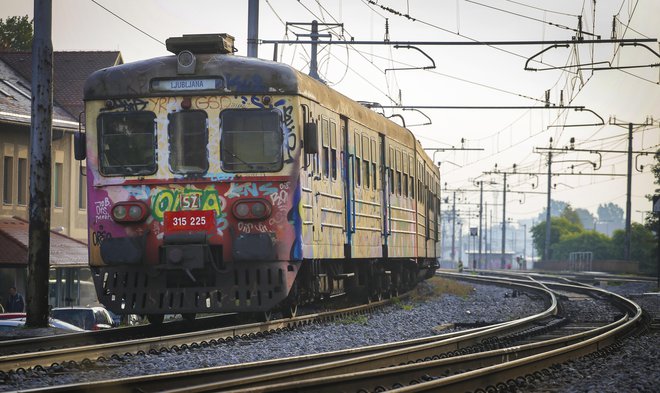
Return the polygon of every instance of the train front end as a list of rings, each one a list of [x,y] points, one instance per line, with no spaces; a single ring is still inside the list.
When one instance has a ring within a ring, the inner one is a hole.
[[[295,74],[281,65],[231,55],[231,50],[219,53],[216,44],[211,50],[198,45],[194,51],[177,49],[178,55],[131,63],[99,71],[92,75],[85,86],[86,114],[85,148],[87,163],[90,262],[99,299],[111,311],[121,314],[144,314],[157,321],[165,314],[193,315],[197,313],[228,312],[264,312],[294,301],[289,296],[302,260],[299,169],[299,156]]]

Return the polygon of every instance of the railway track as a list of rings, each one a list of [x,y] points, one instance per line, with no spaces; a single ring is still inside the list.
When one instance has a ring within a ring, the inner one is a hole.
[[[364,392],[391,389],[402,391],[446,390],[472,391],[488,386],[501,389],[511,384],[522,383],[553,364],[583,356],[609,346],[640,323],[641,311],[634,303],[604,291],[586,286],[538,281],[524,278],[488,278],[500,285],[507,285],[521,292],[540,294],[546,298],[548,307],[541,313],[519,320],[426,338],[320,354],[148,376],[128,378],[122,381],[110,381],[63,386],[33,391],[85,391],[104,392],[127,391],[244,391],[357,391]],[[621,316],[612,321],[595,323],[573,322],[562,316],[561,303],[582,301],[586,296],[612,300],[621,311]],[[486,278],[464,275],[447,275],[451,277],[483,282]]]
[[[345,318],[351,315],[363,314],[390,304],[394,299],[387,299],[378,302],[319,313],[312,313],[292,318],[274,320],[260,323],[236,324],[236,315],[227,315],[209,318],[198,318],[194,324],[184,321],[166,323],[160,326],[147,325],[127,328],[113,329],[105,331],[79,333],[6,341],[0,342],[0,372],[8,372],[36,367],[43,368],[55,365],[85,363],[99,359],[108,359],[116,356],[154,353],[172,348],[191,348],[210,345],[239,338],[263,336],[272,332],[277,332],[315,323]],[[404,299],[408,294],[404,294],[397,299]]]

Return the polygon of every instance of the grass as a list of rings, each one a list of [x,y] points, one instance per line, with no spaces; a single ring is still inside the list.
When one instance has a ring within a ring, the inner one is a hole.
[[[367,316],[363,315],[351,315],[340,320],[339,323],[343,324],[344,325],[354,325],[352,324],[361,325],[366,325],[368,321],[368,320]]]
[[[439,277],[433,277],[430,279],[426,280],[426,285],[418,285],[411,295],[411,300],[418,301],[423,301],[435,297],[441,296],[445,294],[450,294],[458,296],[465,299],[474,291],[473,287],[462,282]]]

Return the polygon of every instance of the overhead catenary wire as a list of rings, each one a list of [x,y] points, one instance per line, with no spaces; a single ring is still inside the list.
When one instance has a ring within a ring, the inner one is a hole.
[[[109,13],[117,18],[123,22],[134,28],[136,30],[162,45],[165,46],[165,43],[135,25],[117,14],[101,4],[98,1],[94,0],[90,0],[90,1]]]

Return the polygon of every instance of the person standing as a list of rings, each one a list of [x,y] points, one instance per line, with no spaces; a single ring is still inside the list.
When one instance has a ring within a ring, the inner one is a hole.
[[[12,286],[9,290],[10,295],[5,308],[5,312],[24,312],[25,303],[22,295],[18,293],[16,287]]]

